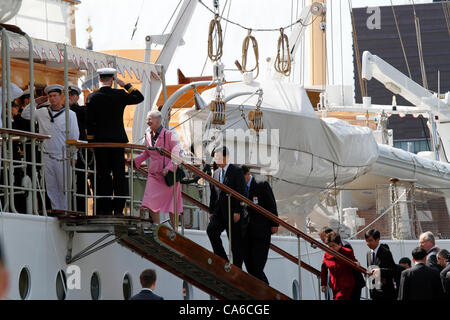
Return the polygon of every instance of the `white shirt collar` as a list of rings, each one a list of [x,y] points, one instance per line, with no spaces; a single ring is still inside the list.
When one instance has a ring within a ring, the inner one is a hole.
[[[374,252],[376,257],[376,255],[381,243],[379,243],[379,245],[373,250],[371,250],[373,254]]]
[[[228,163],[225,167],[221,168],[221,174],[222,172],[225,176],[227,170],[229,166],[229,165]]]
[[[153,291],[149,288],[142,288],[142,290],[148,291],[152,292]]]
[[[253,177],[254,176],[250,175],[250,179],[248,183],[247,182],[247,187],[249,187],[250,188],[252,180],[253,180]]]

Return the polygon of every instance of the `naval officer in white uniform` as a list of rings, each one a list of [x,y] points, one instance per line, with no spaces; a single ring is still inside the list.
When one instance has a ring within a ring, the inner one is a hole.
[[[50,105],[47,107],[42,107],[36,110],[35,114],[35,118],[39,125],[39,134],[48,135],[52,137],[43,141],[43,157],[45,181],[47,194],[51,201],[52,209],[57,210],[67,210],[67,195],[65,191],[67,189],[64,185],[64,177],[68,175],[64,172],[63,149],[66,144],[66,130],[65,109],[62,103],[62,94],[64,87],[58,84],[54,84],[46,87],[43,91],[47,94]],[[79,130],[76,115],[72,110],[69,110],[69,140],[78,140],[79,136]],[[22,112],[22,118],[30,120],[30,105],[27,105]],[[72,184],[69,176],[69,186]],[[74,157],[76,160],[76,152]]]

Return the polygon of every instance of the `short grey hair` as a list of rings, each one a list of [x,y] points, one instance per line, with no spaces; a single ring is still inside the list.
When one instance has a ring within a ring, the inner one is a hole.
[[[156,118],[160,118],[161,120],[162,116],[162,115],[160,111],[156,110],[152,110],[147,113],[147,118],[149,117]]]
[[[420,235],[424,237],[424,240],[428,240],[432,242],[434,246],[435,242],[435,238],[432,232],[430,231],[428,231],[423,233]]]

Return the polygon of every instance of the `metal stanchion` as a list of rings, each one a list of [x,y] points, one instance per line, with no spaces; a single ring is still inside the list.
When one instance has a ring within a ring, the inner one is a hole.
[[[133,183],[134,179],[134,151],[135,150],[131,149],[130,158],[130,164],[129,168],[130,172],[130,216],[133,216],[134,214],[134,187]]]
[[[84,171],[85,177],[85,200],[84,198],[85,204],[85,215],[88,215],[88,199],[87,195],[88,187],[88,150],[89,149],[85,148],[85,156],[84,160],[85,164],[85,173]],[[80,151],[80,157],[82,153]]]
[[[66,141],[69,140],[69,113],[70,109],[69,100],[69,95],[68,80],[69,82],[68,73],[68,59],[67,46],[68,45],[64,44],[64,85],[65,103],[64,101],[65,107],[65,121],[66,127],[65,131],[66,137]],[[67,183],[66,182],[67,190],[67,200],[68,210],[72,210],[72,203],[70,183],[70,157],[71,153],[67,152],[68,157],[68,161],[66,169]],[[68,147],[66,144],[66,150]]]
[[[176,178],[177,165],[173,162],[174,184],[173,188],[174,192],[174,222],[175,226],[174,227],[176,233],[178,230],[178,222],[177,203],[177,190],[176,183],[177,185]]]
[[[318,300],[322,300],[321,291],[321,280],[320,276],[317,277],[318,283]]]
[[[94,174],[93,172],[94,182],[93,199],[93,214],[96,215],[97,213],[97,179],[96,166],[95,151],[94,154]]]
[[[23,35],[27,39],[28,45],[29,55],[28,59],[29,67],[29,74],[30,104],[30,129],[32,133],[35,133],[35,112],[34,89],[34,69],[33,42],[31,38],[28,34]],[[31,175],[32,187],[32,195],[33,211],[38,215],[37,190],[37,180],[36,157],[36,139],[31,137],[31,163],[32,171]]]
[[[302,287],[301,270],[301,241],[299,236],[297,236],[298,240],[298,274],[299,292],[299,300],[302,300]]]
[[[229,258],[230,264],[233,264],[232,244],[232,223],[231,204],[231,195],[229,194],[227,194],[228,200],[228,207],[229,225]]]

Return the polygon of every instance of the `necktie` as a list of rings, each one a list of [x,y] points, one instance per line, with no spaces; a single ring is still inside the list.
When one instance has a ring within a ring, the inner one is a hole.
[[[249,187],[250,186],[246,185],[246,197],[250,196],[249,195]]]
[[[220,182],[223,183],[225,174],[225,171],[222,167],[221,172]]]
[[[375,253],[373,250],[372,255],[372,265],[376,264],[375,263]]]

